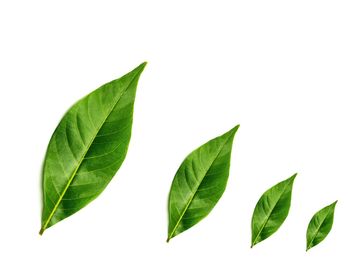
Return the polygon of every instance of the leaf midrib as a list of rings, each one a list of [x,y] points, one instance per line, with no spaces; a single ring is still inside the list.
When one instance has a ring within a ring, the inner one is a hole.
[[[221,152],[223,148],[226,144],[227,142],[235,132],[229,135],[229,136],[225,141],[219,150],[219,151],[213,160],[203,176],[195,190],[195,191],[189,200],[181,214],[177,222],[172,231],[168,237],[166,242],[169,242],[179,225],[184,215],[188,209],[193,200],[196,195],[198,191],[198,189],[202,183],[208,172],[218,157]]]
[[[267,223],[271,217],[272,214],[275,208],[279,202],[286,189],[286,188],[289,184],[289,181],[288,184],[285,185],[282,192],[279,197],[278,199],[272,208],[269,214],[263,224],[261,228],[255,238],[253,242],[252,243],[251,248],[255,245],[257,244],[257,240],[260,235],[265,227]]]
[[[99,127],[97,128],[96,132],[93,136],[84,153],[80,159],[76,167],[68,181],[67,184],[64,189],[57,202],[51,212],[49,216],[42,227],[39,233],[41,235],[43,234],[47,227],[53,216],[57,210],[66,192],[70,186],[77,173],[80,168],[81,165],[93,142],[96,138],[97,135],[105,123],[107,119],[115,108],[118,103],[123,96],[132,84],[139,74],[140,73],[135,73],[129,84],[124,90],[113,106],[112,105],[110,110],[106,115],[106,116]]]

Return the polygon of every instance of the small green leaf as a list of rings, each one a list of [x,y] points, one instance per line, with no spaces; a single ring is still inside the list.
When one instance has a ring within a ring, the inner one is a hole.
[[[225,189],[229,174],[232,144],[235,134],[239,127],[238,125],[221,136],[213,139],[198,148],[188,155],[182,163],[175,176],[172,183],[169,197],[168,208],[168,213],[169,221],[167,242],[172,238],[193,226],[208,215],[221,197]]]
[[[78,211],[97,197],[106,187],[121,165],[126,155],[131,134],[133,115],[133,107],[138,79],[146,64],[144,63],[121,78],[105,84],[74,104],[65,114],[51,137],[46,154],[43,170],[43,205],[41,234],[48,228]]]
[[[335,202],[325,207],[320,210],[315,214],[314,215],[310,221],[307,230],[306,238],[307,240],[307,246],[306,251],[307,251],[318,244],[324,240],[329,233],[332,227],[333,223],[334,216],[334,212],[337,201],[335,201]]]
[[[252,232],[252,236],[251,247],[264,240],[276,232],[283,223],[288,215],[290,207],[291,201],[292,189],[294,180],[297,174],[294,174],[293,176],[279,183],[272,187],[263,194],[256,205],[253,213],[251,225]]]

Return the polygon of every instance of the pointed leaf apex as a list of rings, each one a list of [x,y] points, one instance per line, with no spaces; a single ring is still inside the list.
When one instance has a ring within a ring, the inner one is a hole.
[[[292,175],[289,179],[294,181],[294,180],[298,174],[299,173],[294,173],[296,174]]]
[[[147,62],[143,62],[145,63],[142,63],[127,74],[125,75],[124,76],[124,77],[128,75],[137,75],[137,77],[139,77],[143,71],[145,67],[147,64]]]
[[[331,207],[334,209],[338,201],[337,199],[336,201],[335,201],[328,206]]]
[[[135,69],[138,69],[141,73],[145,67],[146,67],[147,63],[146,61],[142,63]]]
[[[227,134],[231,134],[231,135],[236,133],[240,126],[239,124],[237,125],[231,129],[226,133],[223,135]]]

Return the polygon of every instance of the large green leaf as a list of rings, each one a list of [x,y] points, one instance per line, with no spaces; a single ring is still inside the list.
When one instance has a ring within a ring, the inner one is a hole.
[[[324,240],[329,233],[332,227],[333,223],[334,216],[334,212],[337,201],[335,201],[335,202],[323,208],[316,213],[311,219],[307,229],[307,236],[306,234],[307,242],[307,251],[311,248],[315,246]]]
[[[253,214],[251,225],[252,232],[252,236],[251,247],[264,240],[276,232],[283,223],[288,215],[291,203],[291,199],[293,183],[295,178],[297,174],[294,174],[293,176],[279,183],[272,187],[263,194],[256,205]]]
[[[96,198],[105,188],[120,167],[126,155],[131,134],[134,102],[138,79],[146,64],[143,63],[131,72],[120,78],[105,84],[74,104],[63,117],[53,134],[49,143],[44,163],[43,174],[43,205],[41,234],[49,227],[75,213]]]
[[[234,136],[239,126],[238,125],[221,136],[213,139],[198,148],[188,155],[179,168],[173,180],[170,192],[168,206],[169,223],[168,230],[168,237],[167,242],[172,238],[191,227],[207,216],[216,204],[222,195],[225,189],[229,174],[230,163],[232,144]]]

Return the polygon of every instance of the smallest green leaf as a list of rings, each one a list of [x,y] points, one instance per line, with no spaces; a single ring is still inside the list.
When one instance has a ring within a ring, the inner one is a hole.
[[[306,251],[317,245],[324,240],[329,233],[332,227],[333,223],[334,216],[334,212],[337,201],[335,201],[335,202],[325,207],[320,210],[315,214],[314,215],[310,221],[307,230],[307,236],[306,234],[307,244]]]

